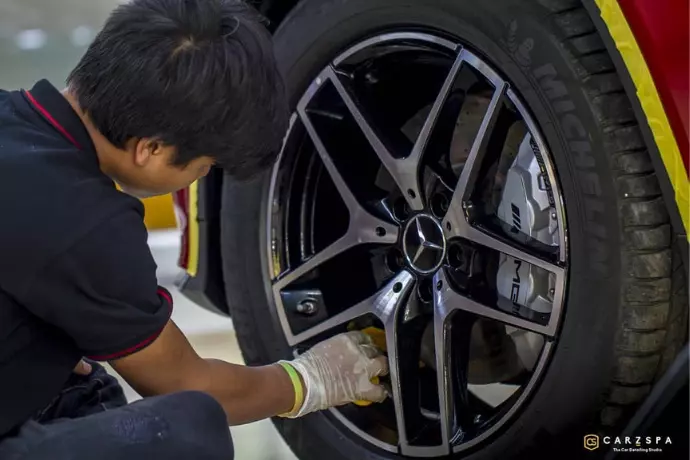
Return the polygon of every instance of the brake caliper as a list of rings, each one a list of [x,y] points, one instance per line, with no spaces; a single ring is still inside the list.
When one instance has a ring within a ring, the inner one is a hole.
[[[505,184],[497,212],[498,217],[505,225],[507,235],[518,242],[525,243],[531,241],[535,241],[552,248],[558,248],[559,234],[556,210],[550,184],[542,156],[529,132],[520,144],[517,155],[507,173]],[[497,290],[501,296],[511,301],[514,311],[524,307],[541,314],[550,314],[552,307],[555,278],[549,273],[513,257],[501,253],[497,278]]]

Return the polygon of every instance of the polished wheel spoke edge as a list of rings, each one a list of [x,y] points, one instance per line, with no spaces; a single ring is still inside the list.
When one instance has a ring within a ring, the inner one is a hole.
[[[442,310],[435,308],[434,315],[434,335],[436,359],[437,379],[439,402],[439,409],[442,446],[446,446],[448,450],[443,453],[450,454],[450,444],[453,434],[456,430],[455,421],[453,394],[451,381],[451,369],[450,346],[449,342],[450,338],[449,331],[446,324],[447,316],[443,314]]]

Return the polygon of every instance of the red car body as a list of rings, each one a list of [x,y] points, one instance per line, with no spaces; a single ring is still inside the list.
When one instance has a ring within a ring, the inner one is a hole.
[[[688,131],[690,123],[689,104],[690,95],[688,66],[689,40],[688,34],[689,26],[689,3],[685,0],[654,1],[650,0],[619,0],[620,6],[640,48],[652,76],[680,151],[686,174],[688,174],[689,152],[689,142]]]

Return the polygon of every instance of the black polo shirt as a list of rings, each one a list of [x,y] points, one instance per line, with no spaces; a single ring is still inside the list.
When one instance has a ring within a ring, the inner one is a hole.
[[[80,358],[85,356],[98,360],[112,360],[142,349],[155,339],[169,319],[172,307],[171,294],[157,286],[155,264],[147,245],[147,232],[143,223],[143,206],[139,200],[118,191],[111,180],[100,171],[95,149],[84,125],[63,96],[48,81],[40,81],[30,91],[0,92],[0,437],[43,408],[57,395]]]

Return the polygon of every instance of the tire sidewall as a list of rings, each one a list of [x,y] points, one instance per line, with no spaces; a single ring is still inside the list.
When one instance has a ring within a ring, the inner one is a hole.
[[[293,107],[311,81],[337,55],[358,41],[385,31],[400,30],[400,23],[408,28],[443,31],[466,43],[511,82],[537,123],[549,147],[556,169],[565,206],[568,227],[569,265],[566,309],[556,349],[536,392],[522,407],[520,416],[488,445],[473,454],[470,458],[488,458],[518,452],[533,443],[553,444],[573,422],[595,413],[612,373],[614,334],[617,328],[620,278],[620,235],[617,200],[609,161],[605,152],[602,128],[596,122],[596,114],[578,76],[578,64],[569,55],[550,26],[547,12],[533,2],[506,0],[479,3],[453,0],[328,0],[309,0],[299,3],[275,34],[276,52]],[[299,458],[320,459],[327,454],[330,458],[361,459],[395,458],[391,454],[373,450],[327,414],[314,414],[299,420],[275,422]],[[254,296],[254,307],[257,316],[271,319],[272,338],[265,332],[254,339],[264,342],[266,363],[290,356],[268,287],[266,263],[262,263],[261,288],[254,273],[245,273],[246,280],[266,294],[262,303]],[[258,214],[260,258],[265,259],[269,174],[261,184],[262,203]],[[571,432],[566,441],[573,441],[573,449],[580,449],[583,432]],[[256,257],[256,252],[249,250],[246,257]]]

